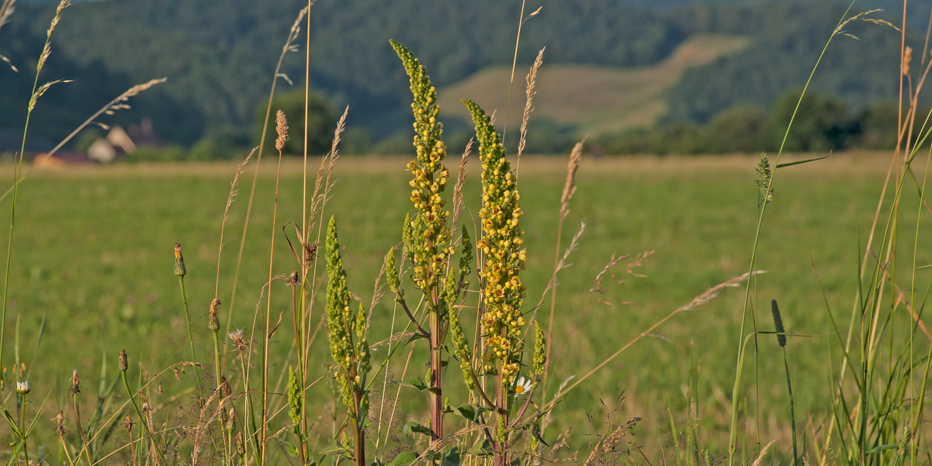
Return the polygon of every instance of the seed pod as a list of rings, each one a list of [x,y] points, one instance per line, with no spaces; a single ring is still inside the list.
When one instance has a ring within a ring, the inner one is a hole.
[[[774,321],[778,342],[781,347],[786,347],[786,338],[783,324],[782,319],[778,305],[775,299],[772,302],[772,313]]]
[[[235,438],[235,442],[236,450],[237,454],[242,458],[245,454],[245,446],[242,435],[242,432],[238,432]]]
[[[217,309],[220,304],[220,300],[215,298],[211,303],[209,311],[209,319],[208,328],[216,333],[220,327],[219,319]]]
[[[120,370],[121,371],[125,373],[128,369],[128,362],[127,355],[124,349],[121,349],[118,360],[119,362],[118,366]]]
[[[236,412],[234,407],[230,407],[230,408],[226,415],[227,419],[225,423],[226,429],[228,433],[232,433],[235,429],[236,425]]]
[[[174,272],[176,276],[182,277],[186,275],[186,271],[183,258],[182,251],[180,242],[175,244],[174,253],[175,261],[174,268]]]
[[[73,371],[72,383],[73,385],[71,390],[72,394],[76,394],[80,392],[79,385],[80,381],[76,370],[75,368]]]

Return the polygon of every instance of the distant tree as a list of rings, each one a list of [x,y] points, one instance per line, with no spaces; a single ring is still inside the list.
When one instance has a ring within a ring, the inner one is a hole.
[[[767,138],[771,128],[770,119],[765,111],[757,107],[739,105],[729,109],[715,117],[708,126],[709,148],[714,153],[754,153],[766,150]]]
[[[226,127],[216,128],[212,129],[192,147],[189,156],[190,160],[219,160],[240,159],[245,157],[248,152],[251,141],[248,133],[228,126]]]
[[[809,92],[801,102],[784,147],[784,151],[795,152],[839,150],[844,147],[845,141],[851,132],[846,103],[840,98],[821,95]],[[772,118],[774,123],[772,135],[778,148],[796,108],[801,91],[791,91],[777,100],[774,105]]]
[[[282,152],[286,154],[302,154],[304,141],[304,126],[305,98],[303,90],[295,90],[276,96],[272,102],[272,111],[266,136],[265,146],[267,151],[274,150],[274,143],[277,137],[275,115],[278,110],[282,110],[286,116],[289,128],[289,139]],[[336,120],[336,116],[331,108],[318,96],[312,92],[308,99],[308,154],[319,155],[327,153],[330,149]],[[268,104],[260,104],[255,110],[255,139],[257,143],[261,139],[262,127]]]
[[[897,141],[897,133],[899,109],[895,103],[877,103],[869,106],[861,112],[857,119],[858,134],[855,139],[855,144],[859,147],[866,149],[883,150],[891,150],[895,148]]]

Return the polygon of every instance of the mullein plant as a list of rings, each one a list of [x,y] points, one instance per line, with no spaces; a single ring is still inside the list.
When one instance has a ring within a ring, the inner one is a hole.
[[[362,303],[354,317],[351,307],[353,297],[347,288],[346,274],[343,267],[335,218],[331,217],[328,226],[326,241],[326,255],[328,279],[326,308],[329,340],[332,357],[334,361],[334,376],[340,388],[341,400],[347,406],[353,444],[353,458],[355,466],[367,466],[365,458],[365,429],[368,422],[369,398],[366,388],[366,379],[371,367],[369,346],[366,338],[367,322],[367,315]],[[292,369],[290,369],[289,397],[290,415],[297,428],[301,410],[301,391]]]
[[[404,254],[411,261],[413,282],[423,294],[423,301],[428,318],[428,328],[423,328],[406,302],[394,258],[394,249],[387,256],[387,279],[396,299],[417,330],[417,337],[429,340],[430,368],[426,383],[418,383],[416,387],[428,392],[430,437],[433,442],[443,439],[443,356],[442,351],[450,320],[456,318],[455,304],[467,286],[472,261],[471,244],[465,228],[462,233],[463,252],[458,271],[453,268],[451,260],[455,253],[455,242],[449,221],[450,212],[441,196],[445,190],[450,173],[442,163],[446,156],[446,148],[442,140],[443,126],[438,120],[439,112],[436,89],[432,85],[425,68],[406,47],[395,41],[390,42],[401,60],[410,80],[410,89],[413,95],[414,132],[413,144],[417,156],[406,165],[413,177],[409,184],[413,189],[410,196],[416,210],[414,218],[408,215],[403,226]]]
[[[477,243],[481,297],[479,318],[482,353],[471,357],[470,348],[458,320],[450,322],[457,354],[461,361],[478,360],[478,377],[473,364],[461,364],[467,384],[494,412],[497,418],[495,435],[487,434],[496,466],[510,464],[509,452],[524,428],[529,428],[534,435],[531,450],[538,451],[539,429],[535,419],[525,420],[524,415],[530,405],[532,395],[546,364],[546,345],[542,329],[534,322],[535,346],[531,368],[526,373],[527,377],[521,376],[527,322],[522,311],[526,289],[518,276],[527,259],[520,219],[522,214],[516,176],[505,155],[504,146],[490,119],[478,105],[468,100],[463,100],[475,123],[482,170],[482,207],[479,212],[482,233]],[[493,379],[495,384],[479,383],[481,377]]]

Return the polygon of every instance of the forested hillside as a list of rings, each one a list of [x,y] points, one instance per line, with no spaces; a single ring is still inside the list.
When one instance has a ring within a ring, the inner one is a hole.
[[[41,81],[66,78],[76,82],[55,86],[40,102],[34,134],[58,139],[98,107],[133,84],[164,76],[169,81],[133,102],[134,110],[114,115],[114,122],[136,122],[144,115],[153,117],[157,133],[172,142],[188,146],[209,133],[253,135],[256,109],[267,96],[272,73],[288,31],[305,0],[258,2],[251,0],[114,0],[77,3],[67,10],[53,40],[53,55]],[[662,0],[646,3],[639,0],[539,0],[527,5],[544,8],[524,25],[519,61],[527,64],[541,47],[548,46],[544,64],[580,64],[627,68],[656,64],[694,34],[733,34],[751,37],[750,46],[741,52],[688,71],[668,95],[666,124],[687,121],[704,122],[738,103],[769,108],[777,97],[803,85],[825,42],[848,5],[835,2],[720,2],[683,4],[678,0]],[[407,45],[422,59],[438,87],[452,85],[487,67],[511,64],[521,2],[502,3],[497,0],[319,0],[311,11],[311,84],[335,112],[350,104],[350,126],[379,140],[409,127],[407,79],[387,40],[391,37]],[[813,86],[818,92],[847,98],[852,109],[895,98],[898,32],[881,25],[858,23],[845,29],[862,40],[839,36],[827,52]],[[0,54],[8,57],[20,70],[19,74],[0,66],[0,88],[13,91],[0,93],[0,130],[21,127],[36,61],[54,5],[21,4],[9,23],[0,32]],[[298,87],[303,83],[303,52],[286,57],[284,72]],[[917,43],[924,39],[924,31],[912,25],[910,40]],[[929,14],[917,10],[908,15],[919,25]],[[868,9],[878,1],[857,4],[851,15]],[[899,12],[889,10],[877,14],[895,21]]]
[[[55,60],[67,57],[79,66],[114,73],[135,81],[168,76],[162,92],[174,99],[197,105],[209,127],[231,125],[245,129],[251,125],[255,108],[266,95],[276,61],[288,31],[304,0],[257,2],[250,0],[195,1],[187,0],[128,0],[80,3],[68,9],[54,39]],[[392,38],[404,43],[420,56],[438,85],[454,82],[488,65],[511,62],[520,4],[504,7],[496,0],[463,0],[436,2],[417,0],[370,0],[344,1],[322,0],[313,7],[311,34],[312,83],[335,107],[352,106],[351,120],[382,134],[409,125],[402,120],[408,85],[402,68],[387,41]],[[548,45],[548,62],[574,62],[634,66],[654,63],[667,55],[686,37],[663,16],[645,9],[628,7],[614,0],[544,1],[542,13],[525,24],[521,58],[530,61],[539,48]],[[8,55],[21,69],[41,48],[41,44],[11,53],[9,44],[22,42],[21,35],[0,31],[0,54]],[[38,38],[44,32],[50,13],[49,6],[37,12],[23,7],[15,15],[12,22],[30,26]],[[302,81],[303,53],[290,55],[284,72],[297,83]],[[0,74],[0,86],[23,79],[25,75],[4,72]],[[75,77],[81,70],[75,70],[55,77]],[[0,126],[15,124],[3,115]],[[72,88],[88,91],[76,83]]]

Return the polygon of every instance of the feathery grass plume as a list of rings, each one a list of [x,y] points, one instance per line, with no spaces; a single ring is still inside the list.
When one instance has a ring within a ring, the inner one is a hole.
[[[762,153],[757,166],[756,171],[758,178],[755,183],[759,190],[761,202],[762,204],[771,202],[773,199],[773,190],[770,185],[771,183],[772,173],[769,160],[766,154]]]
[[[484,299],[485,311],[481,318],[482,335],[493,360],[501,361],[500,367],[496,368],[501,375],[500,384],[505,385],[512,384],[519,369],[523,347],[522,332],[525,322],[521,312],[526,289],[518,275],[527,258],[527,250],[522,248],[523,232],[519,220],[523,213],[519,207],[520,196],[515,185],[516,180],[504,152],[504,148],[489,118],[477,104],[468,100],[463,100],[475,123],[482,168],[483,206],[480,212],[482,235],[476,246],[484,253],[483,271],[479,273],[484,283]],[[494,368],[487,363],[485,370],[490,371]]]
[[[351,314],[350,305],[353,297],[347,289],[346,278],[341,255],[335,218],[331,217],[328,226],[326,241],[326,253],[328,280],[326,305],[328,332],[332,357],[335,364],[335,377],[339,383],[342,402],[347,406],[352,423],[354,461],[357,466],[365,466],[365,446],[364,431],[369,402],[368,392],[365,388],[365,378],[371,369],[370,352],[365,335],[366,314],[362,304],[355,319]],[[354,332],[357,337],[354,344]]]
[[[527,126],[531,112],[534,110],[533,103],[533,98],[536,94],[536,80],[538,70],[542,63],[542,58],[546,47],[540,50],[526,78],[526,104],[523,115],[520,131],[519,142],[517,152],[517,161],[516,174],[520,164],[520,158],[526,146]]]
[[[781,314],[778,305],[777,301],[773,298],[771,305],[772,313],[778,342],[781,347],[785,347],[787,342],[783,324]]]
[[[455,226],[458,222],[462,214],[465,210],[464,198],[462,193],[462,189],[465,183],[467,172],[466,166],[469,158],[474,140],[471,137],[461,157],[461,161],[458,170],[457,180],[454,187],[453,200],[453,219],[451,224]]]
[[[276,112],[276,131],[278,136],[275,143],[276,149],[281,152],[289,138],[287,120],[285,114],[281,109]]]
[[[15,0],[4,0],[2,4],[0,4],[0,28],[1,28],[8,23],[10,18],[15,10]]]
[[[9,22],[9,19],[12,15],[15,9],[15,0],[4,0],[2,4],[0,4],[0,29]],[[0,55],[0,60],[6,62],[14,72],[18,72],[18,70],[11,62],[7,57]]]
[[[909,76],[910,72],[910,67],[912,59],[912,51],[913,51],[911,47],[907,46],[905,48],[902,69],[902,74],[905,76]]]

